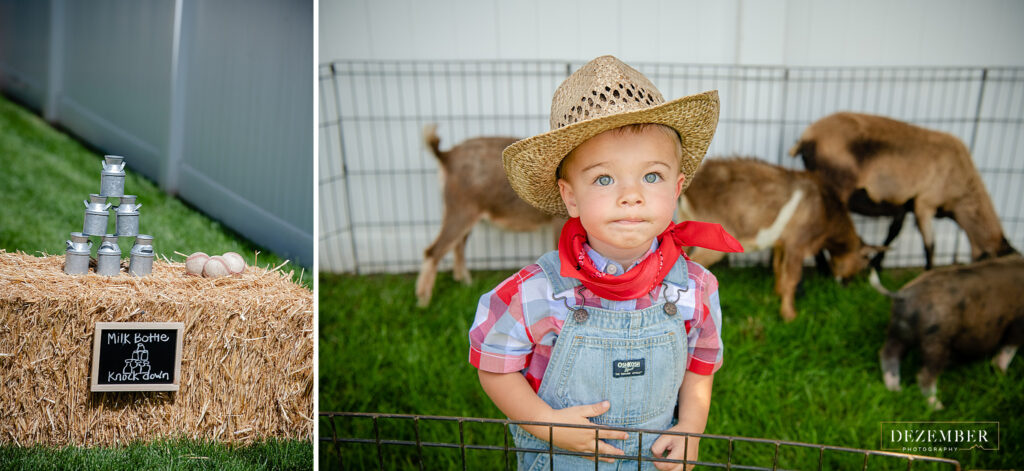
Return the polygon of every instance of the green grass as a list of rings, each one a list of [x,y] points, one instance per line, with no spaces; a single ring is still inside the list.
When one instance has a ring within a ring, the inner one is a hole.
[[[803,294],[797,298],[798,319],[789,324],[780,321],[771,272],[765,268],[714,268],[720,282],[724,320],[725,364],[715,377],[713,401],[706,433],[766,438],[865,449],[879,449],[881,421],[1000,421],[1000,451],[949,452],[943,456],[958,460],[968,468],[1008,469],[1024,462],[1024,361],[1016,359],[1005,376],[986,360],[953,364],[939,378],[939,393],[946,409],[930,410],[913,380],[921,360],[915,351],[902,361],[902,392],[890,392],[883,386],[877,353],[884,340],[891,303],[861,278],[844,287],[805,270]],[[430,308],[417,309],[414,294],[415,275],[320,275],[320,411],[350,411],[504,418],[479,387],[475,370],[468,362],[468,332],[479,296],[508,276],[510,272],[475,272],[472,286],[457,284],[448,273],[440,273]],[[377,453],[373,445],[353,444],[336,446],[321,444],[321,465],[336,463],[339,448],[346,465],[376,467]],[[320,437],[341,436],[375,437],[370,419],[330,420],[320,419]],[[732,463],[772,467],[774,446],[736,443]],[[818,450],[781,449],[778,466],[798,469],[817,468]],[[468,443],[502,445],[502,427],[465,423],[463,432]],[[461,450],[426,448],[423,455],[428,468],[461,467]],[[458,443],[458,424],[422,423],[421,440]],[[417,464],[414,446],[384,446],[385,467]],[[391,419],[378,423],[382,438],[414,439],[412,423]],[[864,456],[830,452],[824,458],[824,469],[861,469]],[[501,467],[501,452],[466,451],[470,470]],[[701,460],[727,461],[726,442],[702,442]],[[883,272],[882,281],[893,290],[921,272],[898,270]],[[904,461],[871,458],[868,469],[907,469]],[[915,464],[912,469],[944,469]]]
[[[54,129],[37,116],[0,97],[0,153],[3,163],[0,182],[0,249],[36,255],[63,255],[69,233],[83,230],[84,200],[99,190],[102,157],[67,135]],[[133,468],[218,469],[309,469],[312,465],[312,444],[304,441],[272,441],[248,447],[240,447],[185,441],[157,442],[120,447],[78,448],[16,447],[4,436],[0,441],[0,469],[129,469]],[[138,196],[137,202],[141,204],[140,227],[143,233],[154,235],[156,251],[173,261],[184,261],[175,252],[187,254],[198,251],[216,254],[232,251],[242,254],[248,264],[274,268],[284,262],[282,258],[255,245],[175,198],[162,192],[155,184],[128,169],[124,191]],[[311,290],[312,277],[296,268],[292,278]],[[119,241],[123,257],[127,257],[134,238]]]
[[[311,469],[312,442],[292,440],[285,441],[271,440],[244,446],[233,446],[218,443],[179,439],[154,441],[150,443],[136,443],[123,447],[109,447],[87,448],[74,447],[54,448],[37,446],[25,448],[8,445],[0,446],[0,470],[14,469],[21,470],[90,469],[99,470],[143,469],[212,470],[286,470]]]
[[[35,255],[46,254],[63,255],[69,233],[82,231],[85,208],[82,201],[99,192],[102,157],[67,135],[56,130],[38,116],[0,97],[0,155],[4,161],[0,177],[0,248],[10,252],[19,251]],[[173,261],[183,261],[184,257],[174,253],[190,254],[199,250],[213,255],[231,251],[239,252],[251,266],[275,267],[284,262],[282,258],[249,242],[243,237],[197,211],[178,199],[163,192],[151,181],[128,169],[124,193],[137,195],[137,203],[142,205],[140,212],[140,231],[155,236],[154,245],[157,252]],[[312,278],[299,267],[295,267],[294,279],[312,289]],[[126,238],[119,243],[124,257],[128,255],[135,238]],[[125,155],[126,162],[131,165],[132,155]],[[99,238],[93,238],[95,247]]]

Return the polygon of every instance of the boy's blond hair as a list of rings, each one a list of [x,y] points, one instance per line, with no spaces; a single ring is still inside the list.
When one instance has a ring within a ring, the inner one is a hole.
[[[671,139],[674,145],[676,158],[681,160],[683,157],[683,150],[681,140],[678,133],[672,128],[663,124],[651,123],[635,123],[613,129],[606,132],[619,133],[641,134],[650,129],[654,129],[659,131]],[[576,147],[560,162],[556,172],[556,178],[561,179],[565,178],[563,171],[567,162],[574,156],[579,146]]]

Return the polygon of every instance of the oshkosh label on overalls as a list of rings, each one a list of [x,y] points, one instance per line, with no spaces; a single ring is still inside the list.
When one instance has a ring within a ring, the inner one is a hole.
[[[636,376],[642,376],[645,372],[645,359],[641,358],[642,359],[618,360],[613,361],[613,378]]]

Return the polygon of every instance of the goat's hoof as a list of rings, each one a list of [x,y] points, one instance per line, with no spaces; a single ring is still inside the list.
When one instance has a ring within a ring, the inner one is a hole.
[[[991,359],[990,363],[996,368],[999,373],[1004,374],[1006,373],[1006,370],[1002,368],[1002,366],[999,361],[1000,359],[999,355],[997,355]]]
[[[928,396],[928,403],[931,409],[936,411],[944,409],[944,406],[938,398],[937,396]]]
[[[897,371],[883,371],[883,381],[886,387],[889,391],[896,392],[901,391],[900,381],[900,377]]]
[[[424,298],[422,297],[418,297],[417,303],[417,307],[422,308],[428,307],[430,303],[430,298],[428,297]]]

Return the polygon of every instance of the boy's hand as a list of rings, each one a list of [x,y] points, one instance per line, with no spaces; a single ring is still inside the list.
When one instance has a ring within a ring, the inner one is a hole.
[[[685,452],[685,460],[690,461],[696,461],[698,456],[698,448],[699,438],[674,435],[666,435],[662,434],[654,443],[651,447],[652,454],[656,457],[677,460],[684,460],[684,450]],[[672,463],[655,462],[655,466],[658,470],[665,471],[680,471],[693,469],[695,465],[688,465]],[[679,424],[667,430],[673,432],[687,432]]]
[[[598,454],[607,454],[624,455],[623,451],[602,440],[610,439],[625,440],[628,436],[627,432],[608,430],[598,430],[598,436],[601,440],[595,440],[595,430],[587,428],[576,428],[523,425],[522,427],[538,438],[547,441],[552,437],[554,446],[568,450],[594,454],[596,441]],[[543,421],[558,423],[588,425],[595,425],[587,418],[598,416],[608,411],[610,407],[610,401],[603,401],[599,403],[552,410],[551,417]],[[600,461],[615,462],[612,458],[602,457]],[[553,432],[548,430],[553,427]],[[594,457],[589,458],[592,462]]]

